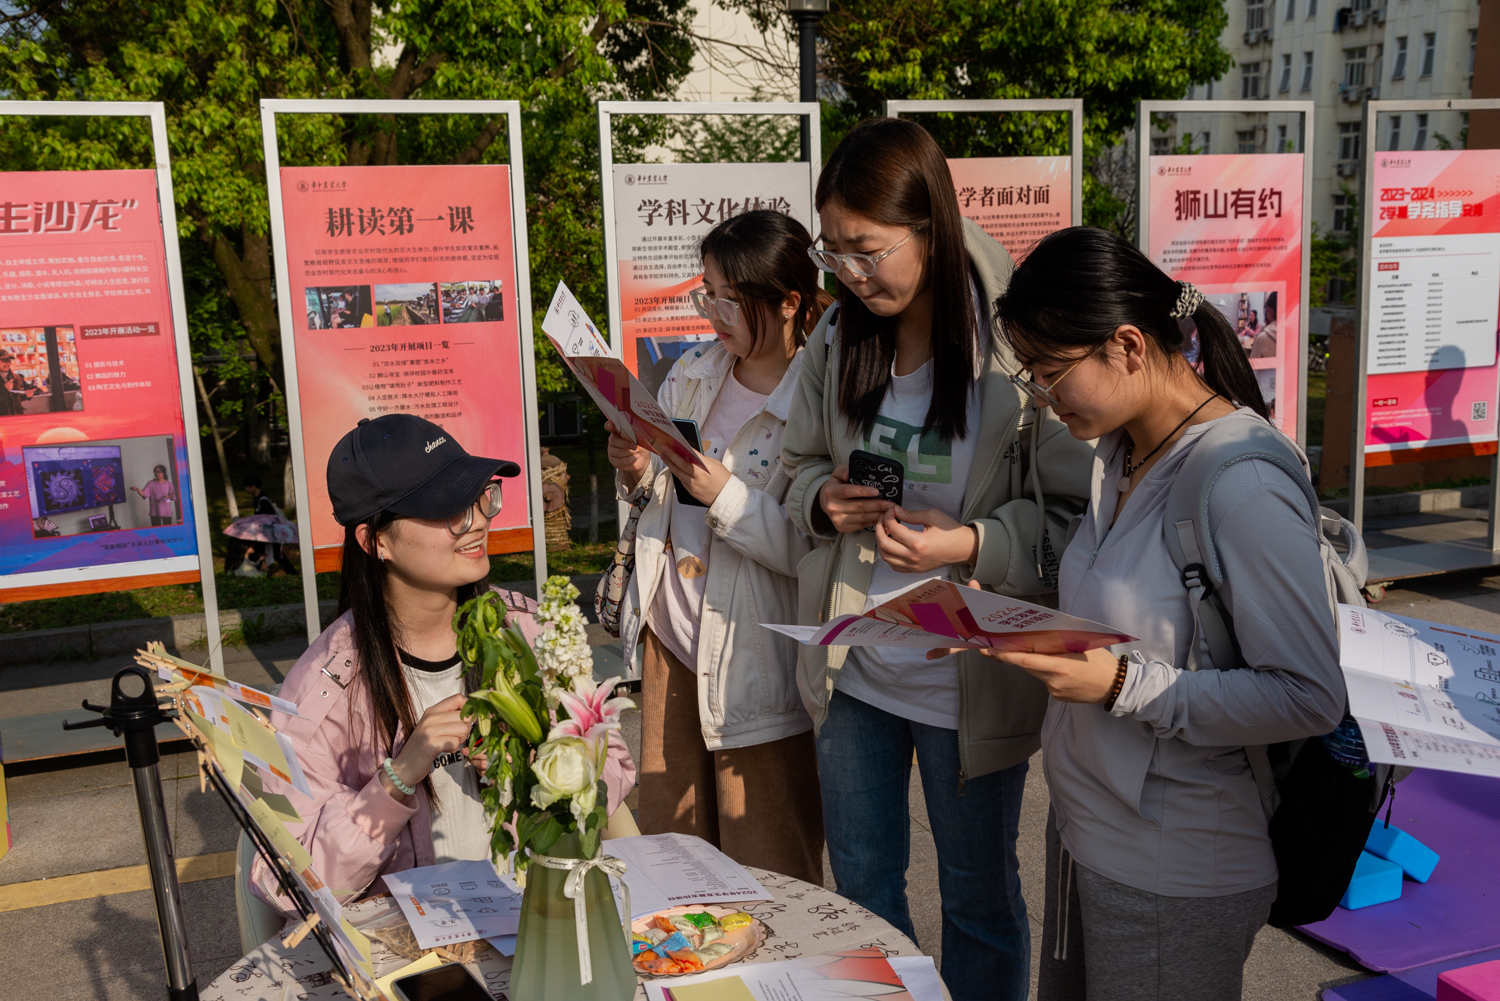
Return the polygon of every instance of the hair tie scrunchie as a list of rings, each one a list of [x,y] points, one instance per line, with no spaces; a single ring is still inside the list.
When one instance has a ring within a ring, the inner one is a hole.
[[[1185,281],[1179,281],[1177,284],[1179,292],[1177,300],[1170,313],[1171,317],[1175,319],[1188,319],[1192,317],[1200,304],[1204,301],[1204,295],[1190,283]]]

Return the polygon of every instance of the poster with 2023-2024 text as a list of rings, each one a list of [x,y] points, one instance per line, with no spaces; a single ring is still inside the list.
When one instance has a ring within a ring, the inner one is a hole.
[[[1494,452],[1496,439],[1497,332],[1500,328],[1500,150],[1414,151],[1375,154],[1370,279],[1364,302],[1367,318],[1367,406],[1365,426],[1366,465]]]
[[[335,522],[327,491],[326,466],[334,445],[362,419],[407,412],[441,425],[471,454],[514,461],[526,468],[525,428],[536,416],[527,412],[523,389],[509,169],[506,165],[281,168],[281,179],[303,439],[311,510],[303,517],[316,547],[342,546],[345,531]],[[503,507],[491,530],[526,528],[530,524],[528,478],[505,480]]]
[[[1229,322],[1249,360],[1277,428],[1295,438],[1299,410],[1300,315],[1304,304],[1301,284],[1303,157],[1300,153],[1250,155],[1166,155],[1149,157],[1150,258],[1175,280],[1192,282]],[[1197,361],[1197,343],[1187,348],[1190,360]]]
[[[949,159],[948,163],[961,214],[977,223],[985,232],[1003,245],[1018,264],[1038,240],[1057,230],[1072,226],[1071,158],[1067,156],[1042,157],[997,157]]]
[[[154,170],[9,172],[0,202],[0,588],[198,569],[177,357]]]
[[[668,371],[693,345],[715,339],[711,324],[697,313],[688,294],[703,282],[698,242],[716,225],[743,212],[761,209],[779,211],[796,219],[814,234],[810,189],[810,165],[804,162],[734,164],[636,164],[613,166],[615,232],[620,303],[622,360],[648,390],[656,394]]]

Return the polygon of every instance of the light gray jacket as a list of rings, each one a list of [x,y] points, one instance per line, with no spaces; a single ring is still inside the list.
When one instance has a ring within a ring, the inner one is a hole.
[[[1163,538],[1163,519],[1168,492],[1186,456],[1206,429],[1224,421],[1262,420],[1247,409],[1189,429],[1137,486],[1112,528],[1122,461],[1122,431],[1100,440],[1094,464],[1090,506],[1062,560],[1060,610],[1102,622],[1141,639],[1112,649],[1131,656],[1126,682],[1111,713],[1098,704],[1049,703],[1043,737],[1044,765],[1061,839],[1078,863],[1117,882],[1163,896],[1222,896],[1268,886],[1278,878],[1266,817],[1244,747],[1324,734],[1336,727],[1345,710],[1345,692],[1315,522],[1302,488],[1276,464],[1254,459],[1233,464],[1209,489],[1207,523],[1227,581],[1217,593],[1231,619],[1245,667],[1226,670],[1183,671],[1194,630],[1188,594]]]
[[[790,483],[781,463],[781,447],[787,416],[800,375],[803,353],[799,351],[775,390],[728,444],[720,459],[733,475],[704,516],[710,531],[704,604],[700,621],[697,665],[700,723],[708,749],[743,747],[773,741],[807,731],[813,725],[799,698],[795,677],[798,643],[760,624],[796,622],[796,567],[814,543],[789,520],[784,503]],[[635,567],[622,608],[621,634],[626,664],[632,661],[646,617],[670,564],[665,551],[672,512],[676,505],[673,477],[662,461],[653,454],[651,467],[633,493],[618,489],[622,500],[634,500],[648,485],[652,495],[640,518]],[[687,354],[673,366],[661,388],[658,402],[668,415],[704,423],[736,359],[717,342]]]
[[[980,415],[975,456],[965,488],[962,522],[974,526],[980,538],[976,565],[951,568],[954,581],[976,580],[989,589],[1012,595],[1042,595],[1055,589],[1057,559],[1070,519],[1085,508],[1091,444],[1077,441],[1047,410],[1040,416],[1008,378],[1020,368],[1002,340],[992,332],[992,303],[1005,289],[1014,265],[1005,249],[969,220],[964,220],[965,242],[979,294],[982,328],[991,331],[979,383]],[[837,307],[830,307],[811,337],[781,455],[795,478],[786,505],[799,528],[824,542],[799,565],[799,623],[814,626],[837,615],[863,612],[877,554],[874,531],[837,534],[817,498],[830,473],[862,445],[857,430],[835,412],[839,343],[827,341],[827,328]],[[1019,668],[966,652],[959,655],[959,744],[962,769],[959,782],[1020,763],[1037,750],[1046,700],[1045,687]],[[807,708],[820,727],[849,647],[802,646],[797,679]],[[936,391],[943,391],[943,373],[937,373]]]

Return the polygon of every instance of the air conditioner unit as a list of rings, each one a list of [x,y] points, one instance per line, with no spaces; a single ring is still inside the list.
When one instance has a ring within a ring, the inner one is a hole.
[[[1345,178],[1352,178],[1356,176],[1358,168],[1358,162],[1350,160],[1348,161],[1339,161],[1336,165],[1336,175]]]
[[[1341,84],[1339,88],[1340,96],[1345,103],[1352,104],[1360,103],[1364,96],[1365,92],[1365,88],[1361,86],[1353,86],[1345,84]]]
[[[1379,7],[1370,11],[1370,19],[1373,24],[1384,24],[1386,17],[1386,11],[1384,7]]]
[[[1356,28],[1363,27],[1367,20],[1368,12],[1363,10],[1351,11],[1350,24]]]
[[[1270,43],[1273,39],[1272,29],[1267,28],[1266,29],[1262,29],[1261,36],[1263,42]]]
[[[1243,44],[1248,47],[1257,44],[1259,32],[1255,30],[1246,30],[1243,35]]]

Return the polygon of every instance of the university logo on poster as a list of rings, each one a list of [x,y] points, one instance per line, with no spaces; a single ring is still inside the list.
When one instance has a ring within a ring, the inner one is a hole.
[[[1300,326],[1304,295],[1301,280],[1304,157],[1300,153],[1247,155],[1163,155],[1149,157],[1150,258],[1173,278],[1193,283],[1230,324],[1248,358],[1276,426],[1295,437],[1298,420],[1298,379],[1302,350]],[[1189,359],[1197,362],[1196,341],[1188,347]]]
[[[621,324],[622,359],[647,389],[656,394],[668,371],[690,345],[715,338],[710,322],[697,314],[688,294],[703,282],[698,243],[714,226],[745,211],[772,210],[792,216],[813,234],[809,163],[801,162],[739,164],[637,164],[613,166],[614,213]]]
[[[334,444],[362,419],[409,412],[449,429],[469,453],[526,463],[525,426],[536,417],[527,413],[523,392],[509,167],[504,165],[416,166],[285,168],[281,170],[289,278],[296,306],[293,327],[310,511],[304,514],[315,547],[342,546],[344,531],[333,519],[324,470]],[[530,526],[529,497],[524,478],[506,484],[503,510],[491,525],[496,531]],[[491,551],[530,550],[531,536],[509,545],[492,531]]]
[[[1497,334],[1500,330],[1500,150],[1394,152],[1375,155],[1370,284],[1365,292],[1367,373],[1366,465],[1493,453],[1496,447]]]
[[[74,579],[81,568],[131,565],[130,574],[198,570],[187,451],[155,170],[7,172],[5,194],[0,199],[0,583],[10,586]]]
[[[1072,226],[1071,156],[1048,156],[1044,157],[1014,157],[958,158],[947,160],[961,214],[977,223],[989,235],[1002,244],[1018,263],[1040,239],[1055,231]]]

